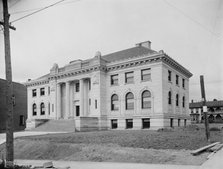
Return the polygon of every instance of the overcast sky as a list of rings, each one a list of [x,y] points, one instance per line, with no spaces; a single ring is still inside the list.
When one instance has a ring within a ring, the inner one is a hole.
[[[24,82],[28,79],[34,79],[48,73],[54,63],[58,63],[60,67],[65,65],[71,61],[77,59],[86,59],[94,57],[96,51],[101,51],[102,55],[133,47],[137,43],[149,40],[152,42],[152,49],[159,51],[162,50],[194,74],[190,81],[190,99],[200,100],[201,96],[200,91],[199,76],[204,75],[207,100],[219,99],[223,100],[223,0],[65,0],[64,2],[28,17],[14,22],[13,21],[38,9],[54,3],[60,0],[11,0],[9,6],[9,11],[11,14],[10,20],[17,30],[11,32],[11,50],[13,77],[13,81]],[[5,79],[4,52],[3,35],[1,30],[0,39],[0,78]]]

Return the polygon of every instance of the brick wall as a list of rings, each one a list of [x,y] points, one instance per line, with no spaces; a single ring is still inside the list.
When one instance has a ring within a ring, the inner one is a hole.
[[[24,122],[26,121],[27,117],[27,90],[25,86],[21,84],[13,82],[13,90],[16,100],[16,104],[14,108],[14,129],[15,131],[20,130],[24,130],[26,126],[21,124],[20,123],[20,116],[23,116],[24,118]],[[5,130],[6,120],[6,115],[7,111],[6,106],[6,94],[5,90],[6,88],[5,83],[6,81],[2,79],[0,79],[0,130],[1,132]]]

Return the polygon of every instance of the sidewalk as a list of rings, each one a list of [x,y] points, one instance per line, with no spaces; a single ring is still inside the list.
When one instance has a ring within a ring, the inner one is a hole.
[[[103,162],[85,162],[67,161],[52,161],[54,167],[70,167],[70,169],[112,169],[116,168],[114,169],[199,169],[199,166],[181,165],[176,165],[158,164],[151,164],[133,163],[121,163]],[[42,166],[44,162],[47,162],[51,160],[15,160],[16,164],[23,165],[27,165]]]

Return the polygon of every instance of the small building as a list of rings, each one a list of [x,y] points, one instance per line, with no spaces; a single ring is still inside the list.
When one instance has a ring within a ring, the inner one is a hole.
[[[155,129],[165,127],[184,126],[190,124],[189,103],[189,79],[192,75],[189,71],[166,54],[162,50],[158,52],[151,49],[151,42],[147,41],[138,44],[134,47],[109,54],[103,55],[98,51],[94,57],[84,60],[75,60],[60,68],[56,63],[47,74],[37,79],[26,82],[28,93],[28,114],[27,127],[31,128],[36,126],[38,121],[49,119],[74,119],[76,130],[84,131],[91,128],[104,129],[139,129],[150,128]]]
[[[27,118],[27,91],[26,87],[22,84],[14,82],[13,83],[13,92],[15,97],[14,114],[14,131],[24,130],[26,128],[26,124],[25,122]],[[6,103],[6,80],[2,79],[0,79],[0,132],[4,132],[6,128],[6,118],[7,114]]]
[[[206,104],[208,112],[207,115],[208,115],[208,119],[210,123],[223,123],[223,100],[217,101],[219,100],[215,100],[211,101],[207,101]],[[194,123],[198,123],[203,122],[204,118],[203,113],[203,109],[202,102],[193,102],[193,101],[189,104],[190,110],[191,121]]]

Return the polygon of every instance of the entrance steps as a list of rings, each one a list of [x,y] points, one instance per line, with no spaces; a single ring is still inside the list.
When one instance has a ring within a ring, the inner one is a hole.
[[[28,130],[37,131],[41,131],[58,132],[74,132],[75,130],[75,120],[73,119],[62,119],[58,120],[47,120],[46,122],[46,120],[42,123],[40,123],[40,124],[35,127],[37,128],[27,129]]]

